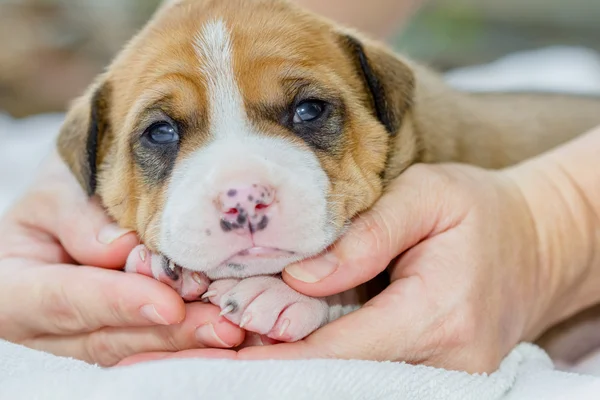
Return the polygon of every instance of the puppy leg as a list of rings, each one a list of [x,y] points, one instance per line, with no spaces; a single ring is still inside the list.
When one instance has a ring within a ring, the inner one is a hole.
[[[330,308],[326,299],[309,297],[295,291],[279,278],[268,276],[259,276],[240,280],[236,279],[219,280],[212,283],[205,296],[209,298],[212,303],[221,307],[224,317],[243,328],[281,342],[293,342],[304,338],[322,326],[330,320]]]
[[[170,286],[180,294],[184,300],[189,301],[198,300],[206,291],[210,283],[208,278],[204,274],[184,269],[174,264],[163,255],[152,253],[143,245],[139,245],[132,251],[128,257],[125,268],[125,272],[132,273],[138,273],[158,280]]]

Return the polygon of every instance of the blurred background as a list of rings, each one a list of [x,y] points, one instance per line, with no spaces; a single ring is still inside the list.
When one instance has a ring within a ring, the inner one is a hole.
[[[42,113],[63,111],[71,99],[81,93],[121,47],[151,15],[160,0],[0,0],[0,111],[17,118]],[[396,47],[414,57],[442,70],[489,62],[509,53],[552,45],[582,46],[600,51],[600,0],[430,0],[413,21],[393,40]]]

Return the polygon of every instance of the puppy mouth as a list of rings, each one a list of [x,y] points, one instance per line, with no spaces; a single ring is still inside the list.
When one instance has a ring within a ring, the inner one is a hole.
[[[270,259],[286,257],[292,256],[296,254],[291,251],[275,248],[269,247],[255,246],[240,251],[228,260],[236,259],[241,258],[249,258],[254,259],[258,258],[265,259]]]
[[[267,260],[274,260],[290,258],[296,255],[295,252],[272,247],[254,246],[240,251],[226,259],[219,267],[225,265],[240,264],[245,265],[254,262],[252,261]]]
[[[297,253],[289,250],[285,250],[272,247],[254,246],[239,251],[218,264],[213,268],[205,269],[204,272],[207,273],[214,268],[218,268],[224,265],[229,265],[244,264],[254,260],[273,260],[292,257],[297,255]],[[163,264],[163,269],[168,276],[173,280],[177,280],[182,268],[185,269],[185,268],[165,257],[165,260]]]

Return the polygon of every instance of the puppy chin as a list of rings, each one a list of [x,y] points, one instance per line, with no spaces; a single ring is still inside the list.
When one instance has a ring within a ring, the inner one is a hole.
[[[231,260],[216,268],[204,272],[210,280],[237,278],[245,278],[254,276],[269,275],[275,275],[281,273],[286,266],[302,259],[302,256],[291,256],[268,260],[260,259]]]
[[[222,261],[218,265],[206,263],[206,258],[202,256],[204,252],[199,252],[197,247],[185,246],[186,249],[180,247],[177,252],[167,251],[162,253],[177,265],[193,271],[202,272],[211,280],[226,279],[241,279],[255,276],[274,275],[280,274],[288,265],[316,256],[327,248],[332,243],[328,241],[308,252],[297,252],[267,248],[255,248],[243,250],[232,256],[223,256]]]

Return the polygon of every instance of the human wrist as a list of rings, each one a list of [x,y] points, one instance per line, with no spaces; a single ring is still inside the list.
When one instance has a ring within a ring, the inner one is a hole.
[[[590,204],[585,190],[560,161],[554,153],[550,153],[504,171],[518,186],[528,207],[535,228],[536,236],[535,251],[537,255],[537,265],[531,267],[536,268],[537,282],[532,290],[534,295],[532,314],[525,331],[525,339],[532,340],[548,328],[568,318],[582,310],[600,301],[600,294],[597,289],[600,284],[600,269],[598,263],[598,233],[600,228],[594,209]]]

